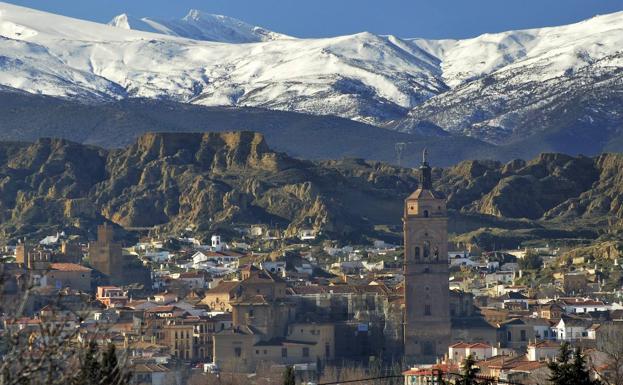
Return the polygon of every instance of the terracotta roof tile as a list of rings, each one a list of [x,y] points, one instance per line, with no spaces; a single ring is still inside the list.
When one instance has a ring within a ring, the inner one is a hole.
[[[93,270],[89,268],[82,265],[77,264],[73,263],[53,263],[49,266],[51,270],[64,271],[86,272],[89,272]]]

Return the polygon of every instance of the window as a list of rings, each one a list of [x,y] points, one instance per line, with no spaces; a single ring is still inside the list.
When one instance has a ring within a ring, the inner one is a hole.
[[[421,347],[421,351],[423,355],[435,355],[435,347],[433,343],[429,341],[424,341],[426,342],[422,342]]]
[[[430,253],[430,241],[424,241],[423,254],[424,259],[426,259],[429,257]]]
[[[303,347],[302,352],[303,357],[309,357],[309,354],[310,352],[308,347]]]
[[[248,316],[251,318],[252,317],[254,317],[254,310],[252,309],[251,308],[248,312]]]
[[[526,341],[526,332],[525,330],[521,330],[520,333],[520,340],[522,341]]]
[[[241,347],[235,347],[234,349],[234,353],[235,357],[241,357]]]
[[[508,341],[512,341],[512,335],[511,331],[508,331],[507,334],[507,339]]]
[[[325,346],[325,357],[330,357],[331,355],[331,347],[329,343],[326,343]]]
[[[282,358],[287,358],[287,348],[282,348],[281,350],[281,354]]]
[[[429,213],[428,210],[424,210],[424,217],[427,218],[429,217]]]
[[[415,247],[414,255],[416,260],[420,258],[420,247]]]
[[[431,315],[431,308],[430,304],[425,304],[424,309],[424,315],[429,316]]]

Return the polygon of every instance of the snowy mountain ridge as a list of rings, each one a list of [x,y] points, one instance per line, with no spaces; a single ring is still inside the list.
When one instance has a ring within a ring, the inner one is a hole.
[[[256,27],[235,19],[193,11],[180,20],[139,19],[120,14],[108,25],[79,20],[0,2],[0,85],[35,93],[94,102],[135,97],[161,99],[211,106],[248,106],[338,116],[380,125],[406,132],[419,132],[424,124],[429,132],[446,131],[479,138],[494,143],[503,143],[521,136],[519,122],[527,122],[526,117],[557,99],[568,89],[581,90],[608,78],[615,90],[620,84],[620,54],[623,49],[623,12],[599,16],[572,25],[489,34],[462,40],[403,39],[393,36],[380,36],[365,32],[352,35],[318,39],[298,39]],[[599,76],[591,76],[591,67]]]
[[[271,31],[261,27],[252,25],[237,19],[226,16],[205,13],[195,9],[191,9],[186,16],[181,19],[172,19],[168,20],[148,18],[135,18],[123,13],[115,17],[107,24],[128,30],[135,30],[162,34],[193,39],[229,43],[251,43],[291,38],[289,36]]]

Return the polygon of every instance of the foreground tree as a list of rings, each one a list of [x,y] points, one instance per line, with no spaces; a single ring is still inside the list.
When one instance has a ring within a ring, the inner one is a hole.
[[[592,368],[598,375],[602,381],[608,385],[623,385],[623,326],[615,322],[610,324],[602,324],[599,328],[597,336],[597,346],[596,359],[592,363]],[[596,360],[599,365],[594,365]]]
[[[101,377],[101,371],[100,364],[98,360],[98,353],[99,353],[97,344],[93,341],[89,342],[81,364],[79,372],[73,382],[76,385],[97,384]]]
[[[589,370],[586,365],[585,358],[578,347],[574,352],[566,341],[561,346],[557,360],[548,364],[551,374],[548,380],[554,385],[567,385],[571,384],[578,385],[602,385],[601,381],[591,379]]]
[[[477,384],[477,375],[480,370],[475,364],[475,359],[473,355],[469,355],[464,359],[462,366],[461,375],[461,379],[457,381],[456,385],[472,385]]]
[[[291,366],[287,366],[285,370],[283,376],[283,385],[295,385],[295,375],[294,370]]]
[[[88,303],[85,299],[84,308],[74,311],[67,310],[51,316],[30,318],[23,315],[31,293],[36,293],[36,288],[31,285],[13,291],[10,296],[3,292],[6,277],[0,267],[0,314],[6,327],[0,337],[0,385],[90,385],[94,384],[105,385],[125,385],[129,381],[123,363],[118,361],[114,347],[109,347],[104,353],[94,341],[85,343],[79,335],[79,327],[66,327],[67,324],[80,324],[86,317],[89,310]],[[63,292],[59,292],[57,302],[48,304],[54,309],[58,308],[64,295]],[[97,335],[99,328],[92,331]],[[105,383],[104,378],[109,379]]]

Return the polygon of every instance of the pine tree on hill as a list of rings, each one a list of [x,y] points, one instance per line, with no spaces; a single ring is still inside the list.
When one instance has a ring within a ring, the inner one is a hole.
[[[549,363],[548,366],[551,372],[549,380],[552,385],[602,385],[601,381],[591,379],[589,370],[587,369],[584,358],[579,347],[574,352],[566,341],[561,346],[559,354],[556,361]]]

